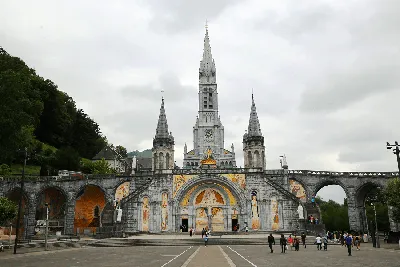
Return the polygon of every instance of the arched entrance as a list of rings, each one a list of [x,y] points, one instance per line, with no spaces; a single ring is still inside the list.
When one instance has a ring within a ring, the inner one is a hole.
[[[76,198],[75,212],[74,223],[74,232],[82,234],[91,234],[95,232],[97,227],[101,227],[101,221],[100,216],[106,204],[106,198],[105,194],[101,188],[97,186],[93,185],[87,185],[79,192]]]
[[[12,201],[17,205],[18,205],[22,193],[22,197],[21,214],[19,224],[19,239],[25,239],[23,238],[27,236],[26,227],[27,229],[27,217],[29,206],[28,199],[25,193],[22,192],[20,188],[13,188],[6,196],[7,198]],[[12,235],[16,235],[16,230],[17,218],[16,218],[11,222],[12,230]],[[5,235],[9,235],[9,229],[6,229],[4,232]]]
[[[244,201],[237,188],[225,181],[221,181],[217,179],[205,179],[193,182],[183,188],[177,195],[176,219],[178,230],[185,231],[190,228],[194,228],[199,233],[203,228],[208,229],[214,232],[237,231],[242,221],[247,219],[240,217],[244,214],[242,208]]]
[[[375,234],[376,228],[380,231],[385,232],[390,232],[390,225],[389,221],[388,208],[385,202],[380,185],[372,182],[367,182],[358,188],[356,192],[356,202],[359,214],[360,220],[360,225],[359,230],[364,233]],[[375,223],[375,210],[376,212],[376,218],[377,226]]]
[[[62,233],[64,232],[65,220],[65,211],[66,197],[64,193],[59,189],[54,187],[50,187],[43,190],[38,196],[35,216],[36,224],[35,230],[37,234],[43,234],[45,230],[45,223],[47,212],[46,207],[46,203],[48,204],[49,214],[49,232],[54,234],[58,231]]]

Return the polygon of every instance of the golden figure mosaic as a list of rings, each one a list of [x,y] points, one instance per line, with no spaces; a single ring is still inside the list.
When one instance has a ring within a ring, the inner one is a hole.
[[[142,210],[142,231],[149,231],[149,222],[150,212],[149,203],[149,199],[148,197],[144,197],[143,199]]]
[[[296,181],[292,179],[289,179],[290,187],[291,192],[296,195],[296,197],[300,199],[302,202],[306,202],[307,196],[306,198],[306,193],[304,189],[303,185]]]
[[[161,210],[161,230],[166,231],[164,230],[168,230],[168,194],[164,192],[163,194],[162,192]]]
[[[245,189],[246,185],[245,174],[222,174],[220,175],[228,179],[234,183],[238,184],[241,187],[239,188]]]
[[[209,206],[214,205],[223,205],[226,203],[225,202],[220,192],[212,188],[207,188],[198,194],[195,199],[195,205]]]
[[[258,230],[259,228],[259,213],[257,201],[257,196],[256,192],[252,192],[251,198],[252,198],[251,202],[252,220],[252,229],[254,230]]]
[[[202,208],[196,208],[196,229],[200,230],[204,228],[208,228],[208,223],[207,208],[200,207]]]
[[[212,208],[212,214],[211,227],[212,231],[223,231],[225,230],[224,223],[224,218],[223,209],[218,207]]]
[[[274,230],[278,230],[279,228],[279,212],[278,201],[275,199],[271,199],[272,222],[272,226],[271,229]]]
[[[123,182],[117,189],[115,195],[115,200],[120,201],[128,195],[129,195],[129,190],[130,182]]]
[[[194,175],[185,175],[182,174],[178,175],[174,175],[173,178],[173,197],[177,196],[176,195],[176,194],[184,184],[194,177],[196,176]]]

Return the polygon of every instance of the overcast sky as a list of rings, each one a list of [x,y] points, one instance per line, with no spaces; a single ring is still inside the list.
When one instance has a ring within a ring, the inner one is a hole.
[[[151,148],[156,127],[161,99],[161,90],[165,91],[165,104],[169,128],[175,138],[175,158],[178,164],[182,164],[184,142],[192,149],[192,132],[198,108],[198,67],[202,55],[205,19],[208,19],[212,53],[216,63],[221,121],[225,128],[225,147],[235,144],[238,166],[243,166],[242,137],[248,124],[253,89],[267,152],[267,168],[276,169],[280,167],[279,156],[286,153],[289,169],[349,171],[396,171],[396,158],[385,147],[385,143],[400,139],[400,123],[398,108],[400,96],[400,35],[398,29],[400,22],[400,1],[380,0],[340,1],[332,0],[252,1],[218,0],[189,1],[185,0],[129,0],[14,1],[0,0],[0,45],[11,54],[21,58],[40,75],[53,81],[76,101],[77,105],[93,118],[111,143],[125,146],[129,151]],[[342,201],[344,194],[340,188],[321,189],[322,198]]]

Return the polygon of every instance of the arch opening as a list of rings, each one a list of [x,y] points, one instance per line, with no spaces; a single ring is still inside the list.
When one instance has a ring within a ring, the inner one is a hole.
[[[87,185],[79,192],[77,196],[75,208],[74,227],[74,232],[81,234],[88,234],[95,233],[97,227],[102,227],[101,216],[103,210],[107,203],[105,194],[101,188],[97,186],[93,185]]]
[[[364,233],[368,233],[374,237],[376,230],[383,232],[390,232],[390,225],[388,211],[388,207],[384,199],[382,190],[379,185],[369,182],[362,186],[357,190],[356,197],[357,206],[360,213],[360,228]],[[375,210],[376,212],[376,223],[375,220]]]
[[[313,224],[324,224],[326,230],[331,232],[336,231],[349,231],[350,229],[347,199],[347,194],[343,185],[336,181],[328,180],[322,182],[316,186],[315,190],[310,197],[315,199],[315,206],[312,202],[307,204],[307,222]]]
[[[59,189],[55,187],[49,187],[40,192],[38,196],[35,216],[36,224],[35,230],[37,234],[45,234],[45,221],[47,216],[47,212],[46,203],[48,204],[48,228],[49,234],[56,234],[56,232],[64,232],[66,213],[65,215],[66,207],[66,197],[64,193]]]
[[[6,197],[17,205],[18,205],[22,193],[22,197],[21,214],[19,224],[20,229],[18,234],[19,238],[22,238],[27,235],[26,230],[27,226],[26,223],[26,215],[28,212],[29,207],[28,204],[28,199],[24,191],[23,193],[20,188],[14,188],[6,194]],[[12,228],[11,236],[12,235],[16,236],[16,230],[17,218],[16,218],[11,222]],[[9,235],[10,233],[10,228],[6,227],[8,228],[5,228],[3,234],[5,235]]]

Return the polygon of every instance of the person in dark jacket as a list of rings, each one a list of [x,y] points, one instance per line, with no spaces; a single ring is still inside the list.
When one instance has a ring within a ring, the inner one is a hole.
[[[305,244],[306,240],[306,234],[303,232],[301,235],[302,245],[303,243],[304,248],[306,248],[306,242]]]
[[[286,239],[282,233],[280,240],[280,241],[281,251],[282,249],[281,253],[285,253],[286,251],[287,240]]]
[[[269,247],[271,251],[272,254],[273,252],[272,244],[276,245],[275,244],[275,240],[273,236],[272,235],[271,233],[269,237],[268,235],[268,241]]]
[[[351,253],[351,251],[353,240],[352,236],[349,234],[348,234],[345,239],[345,242],[348,249],[348,256],[352,256]]]

